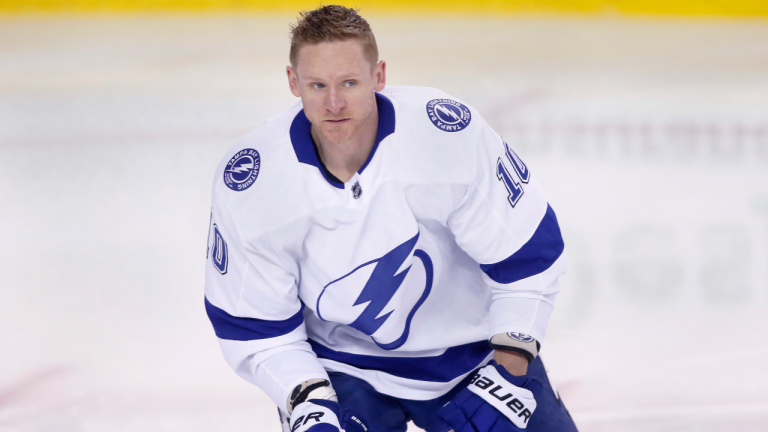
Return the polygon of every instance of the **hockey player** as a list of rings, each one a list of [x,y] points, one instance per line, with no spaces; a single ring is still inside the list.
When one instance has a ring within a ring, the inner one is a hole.
[[[293,28],[288,79],[291,92],[302,100],[237,142],[221,161],[214,181],[204,304],[227,362],[243,378],[260,387],[277,405],[285,431],[387,432],[404,431],[409,420],[429,432],[575,431],[574,424],[548,379],[538,355],[565,265],[565,252],[556,217],[526,165],[472,107],[434,88],[386,86],[386,62],[378,60],[376,41],[367,22],[353,10],[328,5],[304,14]]]

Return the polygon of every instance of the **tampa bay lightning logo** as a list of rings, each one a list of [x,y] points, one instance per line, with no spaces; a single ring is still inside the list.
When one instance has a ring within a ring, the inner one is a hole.
[[[512,339],[521,342],[525,343],[532,342],[535,340],[532,336],[522,333],[518,332],[508,332],[507,335]]]
[[[471,112],[465,105],[456,101],[449,99],[434,99],[427,103],[426,107],[429,118],[436,127],[444,131],[451,132],[456,132],[462,130],[468,126],[471,120]]]
[[[228,249],[227,244],[220,232],[216,224],[213,224],[214,232],[214,242],[211,256],[214,267],[223,275],[227,273],[228,263]]]
[[[227,187],[234,191],[243,191],[250,187],[255,181],[258,176],[260,168],[260,155],[255,149],[243,149],[234,155],[227,164],[224,170],[224,181]]]
[[[317,301],[317,313],[322,320],[337,322],[348,325],[370,336],[377,345],[386,350],[393,350],[402,346],[407,340],[412,319],[431,291],[433,278],[433,266],[429,255],[421,249],[415,249],[419,234],[401,244],[380,258],[373,260],[361,265],[342,277],[331,282],[324,287]]]

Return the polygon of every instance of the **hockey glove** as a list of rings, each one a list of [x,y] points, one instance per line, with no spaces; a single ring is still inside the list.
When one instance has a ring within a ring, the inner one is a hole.
[[[491,360],[489,364],[476,372],[467,387],[457,394],[455,398],[439,409],[437,422],[428,432],[447,432],[452,429],[456,432],[518,432],[525,429],[536,408],[534,394],[539,393],[543,387],[538,379],[525,376],[516,377],[512,375],[502,366]]]
[[[290,432],[367,432],[368,428],[364,421],[360,417],[349,410],[342,408],[340,404],[330,400],[312,399],[301,403],[294,408],[290,418]]]

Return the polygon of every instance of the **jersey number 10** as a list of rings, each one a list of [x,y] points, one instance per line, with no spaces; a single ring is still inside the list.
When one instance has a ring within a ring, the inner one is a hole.
[[[511,176],[509,171],[503,163],[502,158],[498,158],[497,162],[496,173],[498,179],[503,182],[509,193],[508,198],[510,205],[514,208],[524,193],[522,186]],[[506,142],[504,142],[505,152],[507,158],[512,165],[517,176],[523,184],[527,184],[530,177],[530,173],[526,166],[514,151],[512,151]]]

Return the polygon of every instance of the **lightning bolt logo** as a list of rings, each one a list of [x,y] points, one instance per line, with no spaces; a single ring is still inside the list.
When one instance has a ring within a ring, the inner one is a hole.
[[[390,316],[392,311],[382,316],[378,316],[401,285],[412,266],[410,266],[398,274],[395,274],[413,249],[418,238],[419,233],[413,238],[397,247],[384,256],[380,258],[371,276],[353,306],[369,302],[363,313],[349,325],[369,335],[374,334]]]
[[[434,126],[443,131],[448,132],[458,132],[468,127],[471,121],[471,112],[467,106],[459,102],[449,99],[433,99],[427,103],[426,107],[427,115]]]
[[[411,320],[421,305],[425,301],[431,290],[433,275],[432,261],[424,250],[414,249],[420,235],[417,233],[414,237],[398,246],[380,258],[362,265],[343,277],[328,284],[318,298],[317,307],[318,314],[322,320],[326,320],[321,311],[321,301],[328,287],[352,275],[359,270],[371,265],[375,265],[362,290],[352,305],[351,310],[358,310],[364,306],[361,313],[348,325],[370,336],[379,347],[388,350],[393,350],[403,345],[408,338]],[[383,343],[379,341],[373,336],[392,315],[394,309],[384,314],[381,314],[400,288],[412,267],[412,264],[398,273],[398,271],[412,254],[422,261],[426,275],[425,287],[420,297],[412,307],[406,318],[403,332],[391,342]],[[326,299],[324,309],[333,308]],[[344,297],[339,294],[334,298],[338,299]]]
[[[247,162],[240,165],[236,167],[234,167],[228,170],[226,170],[227,172],[240,173],[246,173],[252,170],[254,166],[253,162],[251,161],[252,162]]]
[[[462,124],[466,124],[454,111],[446,107],[441,104],[435,104],[435,110],[440,112],[452,119],[456,120],[452,122],[443,120],[446,123],[453,124],[461,122]]]
[[[258,176],[261,162],[259,153],[253,149],[243,149],[233,156],[224,168],[224,182],[227,187],[234,191],[242,191],[248,189],[255,181]]]

